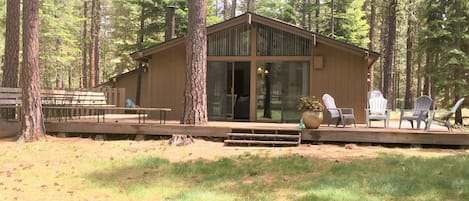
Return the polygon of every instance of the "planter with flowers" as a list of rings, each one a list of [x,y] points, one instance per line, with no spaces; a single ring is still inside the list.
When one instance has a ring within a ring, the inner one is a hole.
[[[302,117],[302,121],[306,129],[317,129],[322,121],[323,119],[323,113],[324,107],[322,103],[313,96],[314,97],[303,97],[299,99],[299,108],[302,112],[303,110]]]

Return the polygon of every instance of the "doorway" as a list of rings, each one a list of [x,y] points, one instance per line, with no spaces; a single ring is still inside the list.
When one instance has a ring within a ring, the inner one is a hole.
[[[208,116],[209,120],[224,120],[249,121],[250,103],[250,62],[207,62],[207,102]]]

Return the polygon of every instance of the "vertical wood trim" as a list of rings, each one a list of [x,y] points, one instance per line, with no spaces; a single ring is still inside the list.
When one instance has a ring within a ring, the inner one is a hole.
[[[310,63],[309,76],[309,81],[310,85],[309,90],[309,96],[310,96],[314,95],[314,89],[313,91],[314,86],[313,77],[314,73],[313,71],[315,70],[314,66],[313,66],[315,62],[316,48],[315,39],[315,35],[312,36],[314,36],[314,40],[311,40],[311,44],[312,43],[310,47],[311,49]],[[318,94],[316,94],[318,96],[320,95]]]
[[[255,73],[257,72],[256,65],[256,55],[257,55],[256,51],[257,39],[257,27],[253,24],[250,25],[251,29],[251,35],[250,39],[251,43],[250,60],[250,107],[249,121],[256,121],[257,117],[256,116],[256,102],[257,96],[256,85],[257,87],[256,78],[257,74]]]

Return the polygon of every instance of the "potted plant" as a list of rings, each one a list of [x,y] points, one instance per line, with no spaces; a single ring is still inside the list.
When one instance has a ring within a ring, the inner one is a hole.
[[[302,121],[305,127],[305,128],[312,129],[317,129],[322,121],[323,119],[323,113],[324,107],[322,103],[313,96],[314,97],[303,97],[299,99],[299,107],[297,108],[303,112],[302,115]]]

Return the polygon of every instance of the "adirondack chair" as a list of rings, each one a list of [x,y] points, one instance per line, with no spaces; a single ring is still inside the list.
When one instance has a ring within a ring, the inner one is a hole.
[[[464,98],[460,98],[462,99],[459,99],[450,111],[445,110],[441,110],[437,112],[439,113],[437,116],[435,111],[433,112],[432,113],[428,119],[428,122],[426,126],[425,131],[429,131],[432,123],[434,121],[443,123],[448,129],[451,133],[452,131],[452,127],[450,122],[449,121],[451,117],[455,114],[456,110],[460,107],[464,100]]]
[[[369,108],[365,109],[366,113],[366,125],[367,127],[371,127],[371,121],[376,120],[384,120],[384,126],[385,128],[389,127],[390,110],[389,112],[387,109],[387,99],[377,96],[377,97],[369,99]]]
[[[421,129],[420,128],[421,121],[424,121],[427,125],[426,119],[429,111],[432,104],[432,99],[428,96],[424,95],[419,97],[415,100],[413,109],[411,110],[402,109],[400,110],[400,114],[399,129],[401,128],[401,124],[403,120],[408,120],[413,128],[413,121],[415,120],[417,123],[417,129]],[[410,111],[413,112],[409,115],[405,115]]]
[[[334,98],[330,95],[328,94],[324,94],[322,98],[324,104],[326,108],[330,114],[330,119],[328,123],[328,127],[334,119],[337,119],[336,126],[337,127],[338,126],[341,121],[342,123],[344,128],[346,125],[347,120],[352,120],[354,124],[355,128],[356,127],[355,118],[353,108],[337,108],[335,102]]]
[[[369,97],[369,99],[381,97],[382,98],[384,98],[381,92],[382,91],[376,90],[372,91],[371,90]]]

